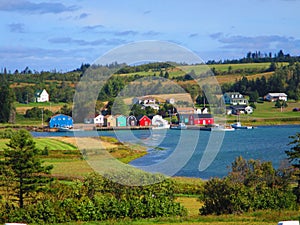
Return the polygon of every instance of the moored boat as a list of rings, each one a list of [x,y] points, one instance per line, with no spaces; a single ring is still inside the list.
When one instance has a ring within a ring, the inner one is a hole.
[[[227,125],[222,125],[216,124],[215,126],[211,127],[211,131],[233,131],[236,129],[232,127],[233,126]]]
[[[71,127],[62,127],[58,128],[58,131],[61,132],[72,132],[79,131],[83,131],[83,129],[75,129]]]
[[[179,123],[178,125],[174,125],[169,128],[171,129],[180,130],[187,129],[187,127],[185,123]]]
[[[244,126],[239,122],[238,122],[234,124],[231,124],[232,127],[236,129],[252,129],[255,127],[251,126]]]

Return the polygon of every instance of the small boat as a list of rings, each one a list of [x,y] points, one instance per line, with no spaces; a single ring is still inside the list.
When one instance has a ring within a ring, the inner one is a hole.
[[[238,129],[252,129],[255,127],[251,126],[244,126],[240,124],[242,123],[238,122],[236,123],[231,125],[233,128]]]
[[[222,125],[216,124],[215,126],[211,127],[211,131],[233,131],[236,129],[232,127],[233,126],[227,125]]]
[[[58,130],[60,132],[70,132],[83,131],[83,129],[75,129],[71,127],[59,127]]]
[[[172,126],[171,125],[170,129],[180,130],[187,129],[187,127],[185,123],[179,123],[178,125]]]
[[[152,126],[152,129],[156,129],[154,130],[161,129],[169,129],[170,128],[170,124],[162,123],[156,126]]]

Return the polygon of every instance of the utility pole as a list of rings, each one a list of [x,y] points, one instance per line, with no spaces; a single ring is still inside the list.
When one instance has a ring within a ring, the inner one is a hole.
[[[43,130],[44,123],[43,119],[44,120],[43,116],[44,117],[43,115],[44,111],[43,113],[44,109],[43,108],[41,109],[42,115],[42,128]]]

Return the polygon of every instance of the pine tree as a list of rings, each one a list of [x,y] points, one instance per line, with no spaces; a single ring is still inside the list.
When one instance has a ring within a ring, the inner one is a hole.
[[[289,137],[292,139],[294,139],[288,144],[293,146],[290,148],[292,149],[285,151],[286,155],[287,153],[288,159],[296,170],[296,175],[298,183],[298,185],[295,189],[295,193],[297,197],[297,202],[300,203],[300,133],[295,134],[297,135],[291,136]]]
[[[10,119],[14,110],[13,101],[14,103],[14,94],[10,88],[9,85],[9,83],[6,78],[6,74],[2,74],[1,78],[0,79],[0,123],[5,123],[9,122]]]
[[[46,177],[45,174],[49,174],[53,166],[43,166],[41,161],[38,157],[41,152],[36,148],[35,143],[31,135],[28,131],[24,130],[20,130],[15,132],[7,145],[9,147],[4,150],[4,161],[1,162],[2,166],[7,168],[11,171],[10,178],[10,189],[14,194],[19,203],[19,207],[22,208],[24,207],[24,203],[26,198],[33,198],[32,194],[42,190],[45,186],[50,180],[50,178]],[[1,177],[4,175],[0,173]]]

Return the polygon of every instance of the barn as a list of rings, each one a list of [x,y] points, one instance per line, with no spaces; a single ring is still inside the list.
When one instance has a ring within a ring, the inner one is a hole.
[[[50,128],[54,128],[69,127],[69,128],[73,127],[73,121],[72,117],[62,114],[58,114],[52,117],[51,118],[49,122],[49,126]]]

